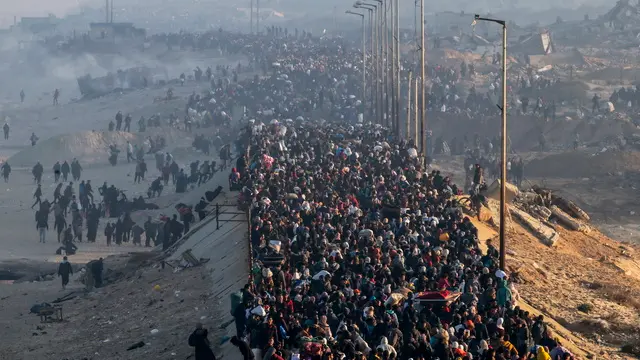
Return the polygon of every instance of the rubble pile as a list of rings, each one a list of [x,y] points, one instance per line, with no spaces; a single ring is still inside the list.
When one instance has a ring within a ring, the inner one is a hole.
[[[519,191],[513,184],[508,184],[506,201],[508,205],[508,220],[513,219],[525,228],[545,245],[553,248],[561,239],[559,231],[561,227],[570,230],[588,234],[592,231],[591,218],[588,213],[573,202],[546,189],[536,185],[525,191]],[[482,201],[484,206],[480,206],[480,214],[475,210],[466,209],[471,216],[477,216],[479,220],[498,226],[499,220],[494,216],[483,216],[485,207],[489,208],[489,213],[496,214],[499,210],[499,182],[497,181],[481,193],[484,197]]]
[[[563,227],[573,231],[579,231],[587,234],[591,231],[590,222],[590,216],[575,203],[560,196],[555,194],[550,190],[535,185],[528,191],[524,192],[517,197],[514,201],[517,210],[514,210],[516,217],[527,227],[536,229],[533,233],[547,245],[552,246],[557,240],[557,233],[554,237],[552,233],[557,230],[556,224],[562,225]],[[538,224],[533,220],[538,220]]]

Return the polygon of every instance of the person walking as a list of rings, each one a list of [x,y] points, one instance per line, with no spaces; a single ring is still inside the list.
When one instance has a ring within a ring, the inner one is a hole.
[[[59,104],[59,101],[58,101],[60,93],[59,89],[55,89],[54,91],[53,98],[53,104],[54,106]]]
[[[135,157],[133,156],[134,150],[132,144],[129,142],[127,142],[127,162],[131,162],[131,160],[134,160],[135,162]]]
[[[216,358],[210,346],[210,343],[208,337],[208,330],[200,323],[198,323],[193,333],[189,336],[188,343],[190,346],[195,348],[195,360],[215,360]]]
[[[36,205],[42,204],[41,203],[42,191],[40,183],[39,185],[38,183],[36,191],[34,193],[33,198],[35,198],[36,199],[34,203],[31,207],[32,210]]]
[[[244,360],[255,360],[255,356],[247,342],[240,338],[236,336],[233,336],[230,341],[234,346],[238,347],[238,348],[242,355]]]
[[[71,265],[68,261],[68,257],[64,256],[62,261],[59,265],[58,272],[58,276],[61,277],[62,283],[62,290],[66,289],[66,286],[69,282],[70,275],[74,274],[73,273],[73,270]]]
[[[40,243],[45,243],[46,233],[48,229],[48,225],[47,216],[46,214],[41,214],[39,210],[36,223],[39,234]]]

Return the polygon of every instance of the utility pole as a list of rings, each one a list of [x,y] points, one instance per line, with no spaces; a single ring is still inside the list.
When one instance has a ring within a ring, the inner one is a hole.
[[[391,0],[384,0],[384,22],[383,26],[384,46],[384,57],[383,61],[384,77],[384,96],[385,94],[384,103],[384,125],[389,127],[390,123],[390,117],[389,111],[390,107],[389,98],[390,94],[389,65],[389,38],[388,9],[388,5]]]
[[[502,55],[503,64],[502,73],[502,104],[501,108],[502,114],[502,144],[501,165],[500,212],[500,269],[505,270],[506,246],[506,235],[505,231],[506,227],[506,193],[507,171],[507,140],[508,136],[507,131],[507,55],[507,29],[506,22],[502,23],[503,32]]]
[[[256,0],[256,9],[257,7],[256,14],[256,34],[260,35],[260,0]]]
[[[426,83],[425,60],[425,40],[424,17],[424,0],[420,0],[420,14],[421,50],[420,60],[421,64],[421,80],[420,89],[421,93],[420,114],[420,140],[419,142],[421,146],[420,148],[423,158],[426,162],[427,150],[425,138],[426,122],[426,108],[427,106],[425,92]]]
[[[418,78],[416,78],[413,85],[414,87],[414,104],[413,102],[414,110],[414,145],[417,151],[419,150],[419,143],[418,141],[419,129],[418,118],[419,120],[418,105],[418,95],[419,83],[420,83]]]
[[[367,71],[366,62],[366,35],[365,16],[366,15],[362,14],[362,54],[362,101],[361,99],[362,105],[362,113],[364,119],[366,107],[366,75]]]
[[[384,4],[383,0],[377,0],[378,4],[377,9],[378,20],[376,22],[376,43],[377,41],[376,50],[377,54],[376,63],[376,90],[378,97],[376,100],[376,113],[378,120],[378,124],[383,125],[384,123],[384,116],[382,96],[382,80],[383,76],[382,67],[382,16]]]
[[[250,0],[250,34],[253,34],[253,25],[254,7],[254,0]]]
[[[113,7],[113,0],[111,0],[110,13],[110,23],[113,23],[113,16],[114,12]]]
[[[365,14],[356,12],[348,10],[344,13],[358,16],[361,18],[362,34],[362,93],[362,97],[361,101],[363,106],[363,117],[364,115],[364,110],[366,107],[366,35],[365,18]]]
[[[475,25],[476,21],[487,21],[499,24],[502,28],[502,103],[499,107],[501,111],[501,141],[502,145],[501,152],[500,196],[500,223],[499,227],[500,253],[499,263],[500,269],[505,270],[506,246],[506,216],[507,208],[506,204],[507,162],[507,140],[508,136],[507,131],[507,22],[503,20],[489,18],[485,18],[475,15],[473,24]]]
[[[106,19],[105,17],[105,22],[108,23],[109,23],[109,13],[110,15],[109,8],[109,0],[106,0],[105,13]]]
[[[376,50],[375,37],[375,26],[374,28],[375,15],[377,15],[377,5],[366,3],[358,1],[354,4],[354,8],[361,8],[369,11],[370,39],[371,42],[370,47],[370,58],[368,71],[370,75],[369,88],[370,86],[370,102],[369,115],[373,122],[375,112],[377,116],[377,108],[374,109],[377,98],[377,87],[376,80],[374,77],[374,73],[377,78],[377,69],[375,61],[377,61],[377,57],[375,54]]]
[[[374,118],[374,107],[376,97],[375,88],[375,34],[374,30],[375,12],[375,8],[371,8],[369,11],[370,38],[370,59],[369,63],[370,85],[370,117],[372,122]]]
[[[400,0],[395,0],[396,10],[395,12],[396,16],[396,21],[395,36],[396,57],[396,61],[394,65],[396,69],[396,120],[395,118],[396,126],[396,135],[399,139],[401,137],[400,130],[400,73],[401,75],[400,68]]]
[[[407,101],[407,105],[406,112],[407,110],[406,119],[406,135],[405,139],[407,139],[407,140],[411,138],[410,133],[411,135],[411,104],[412,96],[411,98],[412,78],[412,72],[410,69],[408,75],[408,79],[407,86],[408,84]]]
[[[391,91],[391,107],[390,128],[394,134],[398,135],[397,130],[396,115],[398,111],[397,106],[396,108],[397,102],[396,101],[398,88],[396,86],[396,58],[395,33],[396,23],[395,12],[395,0],[389,0],[390,6],[391,27],[390,31],[391,61],[390,65],[391,73],[390,79],[391,83],[390,85]]]

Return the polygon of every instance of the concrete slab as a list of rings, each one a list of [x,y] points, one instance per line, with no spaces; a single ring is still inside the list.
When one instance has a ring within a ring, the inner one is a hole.
[[[219,223],[212,217],[206,219],[204,224],[186,239],[168,259],[175,260],[180,259],[182,253],[190,248],[195,258],[206,258],[211,259],[204,265],[211,271],[212,283],[212,293],[216,303],[210,306],[215,310],[212,315],[216,323],[209,328],[214,329],[210,338],[213,344],[217,347],[223,337],[235,335],[235,327],[231,313],[230,295],[243,287],[248,282],[250,267],[248,255],[249,247],[247,217],[244,213],[234,208],[222,208]],[[242,358],[238,350],[228,342],[216,348],[216,356],[234,360]],[[224,324],[230,323],[224,328],[219,328]]]

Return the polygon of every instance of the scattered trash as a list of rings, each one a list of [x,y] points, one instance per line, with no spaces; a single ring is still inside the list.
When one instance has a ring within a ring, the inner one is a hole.
[[[159,331],[158,329],[152,329],[151,332],[152,335],[154,335],[160,332]]]

